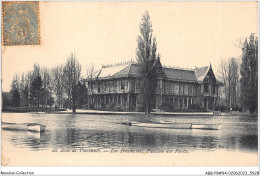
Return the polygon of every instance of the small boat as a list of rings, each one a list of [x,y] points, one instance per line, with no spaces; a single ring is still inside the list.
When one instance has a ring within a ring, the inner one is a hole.
[[[193,124],[191,125],[191,129],[198,129],[213,130],[219,130],[220,129],[220,125],[222,124],[219,123],[217,124]]]
[[[27,125],[27,129],[28,131],[39,132],[44,132],[46,127],[46,126],[36,123],[30,123]]]
[[[35,112],[35,114],[46,114],[46,112]]]
[[[191,124],[189,123],[181,123],[169,122],[165,123],[164,121],[164,123],[148,122],[137,122],[133,121],[135,122],[131,122],[132,126],[144,127],[153,128],[162,128],[179,129],[189,129],[191,128]]]
[[[2,124],[2,129],[9,130],[26,131],[27,129],[27,124],[25,123],[18,124],[14,123],[10,123],[2,122],[1,126]]]
[[[128,126],[132,126],[132,122],[122,122],[121,124]]]
[[[167,121],[163,120],[158,122],[165,124],[171,124],[176,122],[174,121]]]

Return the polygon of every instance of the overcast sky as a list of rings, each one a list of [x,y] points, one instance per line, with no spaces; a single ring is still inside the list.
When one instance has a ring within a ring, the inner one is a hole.
[[[221,58],[226,59],[233,57],[241,57],[241,49],[237,47],[241,38],[243,40],[252,33],[258,33],[257,24],[257,2],[40,2],[40,28],[41,44],[37,46],[8,46],[2,47],[2,87],[3,91],[9,91],[13,76],[32,69],[34,63],[38,63],[42,66],[51,67],[56,65],[65,63],[71,52],[75,53],[77,58],[82,66],[83,75],[85,75],[86,65],[92,63],[99,67],[103,64],[108,64],[136,59],[137,35],[139,35],[139,26],[142,16],[146,10],[149,12],[154,30],[153,34],[157,40],[157,50],[161,55],[161,61],[163,65],[167,65],[192,68],[209,65],[211,61],[215,74],[217,71],[217,67]]]

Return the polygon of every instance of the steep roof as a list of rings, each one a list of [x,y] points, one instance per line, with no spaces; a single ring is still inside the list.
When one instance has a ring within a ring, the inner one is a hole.
[[[195,68],[195,74],[197,81],[203,81],[208,72],[210,67],[206,66],[205,67]]]
[[[132,77],[138,77],[138,71],[139,65],[134,63],[130,63],[132,64],[118,65],[106,67],[104,67],[100,69],[94,74],[93,78],[96,79],[111,79],[115,78]]]
[[[98,78],[109,78],[114,77],[112,78],[126,77],[128,76],[128,72],[130,67],[130,65],[118,65],[116,66],[109,67],[103,68],[102,68],[99,75],[98,74]]]
[[[106,67],[104,67],[97,71],[94,76],[94,79],[109,79],[118,78],[135,77],[139,77],[141,76],[139,71],[140,67],[140,64],[136,63],[127,63],[129,64],[121,65],[117,65]],[[194,82],[202,82],[209,71],[210,67],[209,66],[205,66],[205,67],[196,68],[195,70],[189,70],[173,68],[162,68],[162,72],[164,72],[167,78],[171,80],[185,81]]]
[[[166,76],[168,79],[179,80],[192,81],[196,81],[196,78],[193,70],[186,70],[171,68],[163,68],[164,72],[165,72]]]

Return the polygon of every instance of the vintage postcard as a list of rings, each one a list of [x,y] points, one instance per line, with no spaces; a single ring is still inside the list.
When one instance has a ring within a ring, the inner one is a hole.
[[[252,2],[90,2],[78,1],[69,2],[3,1],[2,6],[2,68],[1,159],[1,166],[258,166],[258,12],[258,2]]]

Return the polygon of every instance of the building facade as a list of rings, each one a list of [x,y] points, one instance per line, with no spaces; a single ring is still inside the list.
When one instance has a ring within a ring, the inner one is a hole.
[[[160,60],[158,59],[154,65],[154,70],[156,73],[156,78],[157,84],[154,99],[155,100],[152,104],[152,109],[160,109],[165,105],[167,105],[173,109],[179,110],[190,109],[195,107],[199,107],[209,111],[214,110],[215,105],[218,98],[218,89],[222,84],[216,78],[212,69],[211,65],[199,68],[195,68],[194,70],[189,70],[173,68],[167,68],[162,66]],[[140,69],[140,64],[134,63],[127,63],[129,64],[124,64],[104,67],[96,72],[92,79],[88,78],[84,80],[88,86],[88,108],[98,108],[112,110],[138,110],[141,108],[140,79],[142,76],[139,71]]]

